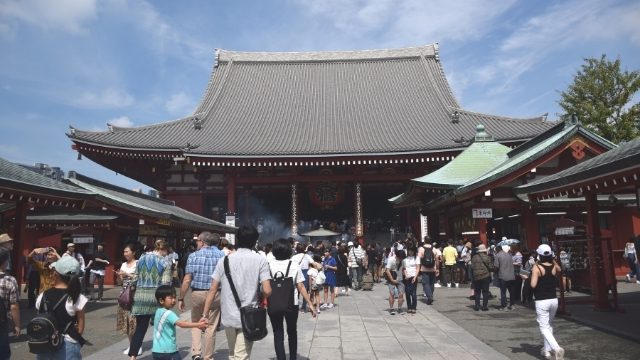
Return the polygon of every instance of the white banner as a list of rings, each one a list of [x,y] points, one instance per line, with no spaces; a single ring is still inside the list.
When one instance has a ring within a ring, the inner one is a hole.
[[[421,232],[421,239],[424,240],[425,236],[429,237],[428,224],[428,217],[421,214],[420,216]]]
[[[235,227],[235,215],[226,215],[226,225],[233,226]],[[229,243],[235,245],[235,235],[231,233],[227,233],[226,235],[226,239],[227,239]]]

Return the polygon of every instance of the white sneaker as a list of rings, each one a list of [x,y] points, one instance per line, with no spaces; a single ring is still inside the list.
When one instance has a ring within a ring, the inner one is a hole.
[[[459,288],[459,283],[455,283],[455,287],[458,288]]]
[[[559,348],[554,352],[555,354],[555,358],[556,360],[560,360],[564,359],[564,354],[565,352],[563,348]]]
[[[629,274],[626,274],[626,278],[627,282],[631,282],[631,278]]]
[[[447,288],[451,288],[451,283],[447,283]]]
[[[636,284],[640,284],[640,280],[636,280]]]
[[[141,356],[143,352],[142,347],[140,347],[138,352],[138,356]]]
[[[129,350],[129,346],[128,348],[126,348],[123,352],[124,355],[128,355]]]
[[[330,309],[334,307],[334,305],[335,304],[331,303],[327,305],[327,309]]]
[[[328,305],[327,304],[322,304],[320,307],[320,309],[324,310],[325,308],[326,310]]]
[[[552,355],[550,351],[546,351],[543,347],[540,352],[542,356],[546,359],[551,359],[552,357]]]
[[[439,283],[435,283],[434,286],[435,288],[439,288],[442,287]]]

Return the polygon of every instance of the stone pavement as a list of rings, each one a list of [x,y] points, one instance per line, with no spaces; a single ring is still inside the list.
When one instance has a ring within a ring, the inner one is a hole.
[[[380,283],[371,291],[352,291],[350,296],[341,296],[336,299],[337,307],[320,313],[317,319],[313,319],[310,314],[300,315],[298,322],[298,359],[328,360],[341,359],[347,360],[366,359],[452,359],[460,360],[469,359],[508,359],[441,314],[434,308],[421,304],[417,314],[391,315],[386,312],[388,304],[386,299],[387,287]],[[254,344],[251,359],[275,359],[272,332],[269,328],[269,335],[264,339]],[[121,353],[128,345],[125,339],[85,357],[97,360],[106,359],[127,358]],[[179,329],[177,334],[179,349],[183,359],[190,359],[190,330]],[[215,358],[225,359],[229,352],[224,331],[217,332]],[[144,345],[145,353],[137,359],[143,360],[150,359],[151,331],[148,330]],[[188,319],[189,312],[181,313],[181,318]]]
[[[436,300],[432,306],[427,306],[419,296],[418,315],[392,315],[387,314],[387,287],[378,283],[371,292],[352,292],[351,296],[337,298],[338,307],[321,313],[316,321],[308,314],[298,319],[299,358],[304,359],[412,359],[439,359],[449,357],[468,359],[542,359],[539,354],[542,339],[535,320],[535,309],[519,305],[511,312],[496,311],[498,299],[491,300],[489,312],[473,312],[468,288],[452,289],[436,288]],[[618,286],[624,313],[594,312],[590,305],[574,305],[569,308],[571,316],[557,317],[554,323],[556,338],[565,349],[567,359],[601,360],[606,359],[640,359],[640,344],[638,326],[640,322],[640,285],[620,282]],[[127,359],[122,350],[128,346],[125,336],[115,331],[116,298],[120,289],[106,289],[104,303],[88,303],[85,336],[94,345],[82,347],[84,359]],[[270,359],[275,357],[271,335],[255,345],[252,359]],[[28,353],[24,333],[20,338],[12,340],[12,359],[34,359],[35,355]],[[189,359],[190,332],[179,328],[178,339],[181,353],[184,359]],[[228,353],[224,332],[219,332],[216,344],[216,359],[225,358]],[[150,359],[150,330],[144,347],[147,351],[139,359]],[[23,329],[33,313],[28,310],[22,310]],[[491,287],[492,293],[499,294],[498,289]],[[27,303],[23,298],[21,306],[25,309]],[[574,292],[575,297],[585,296]],[[181,316],[187,318],[187,312]]]

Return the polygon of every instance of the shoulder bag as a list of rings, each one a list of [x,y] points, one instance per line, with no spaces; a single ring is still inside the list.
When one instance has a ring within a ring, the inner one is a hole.
[[[131,282],[128,286],[125,286],[118,297],[118,305],[123,309],[129,311],[131,310],[133,305],[136,288],[135,282]]]
[[[224,257],[224,266],[225,274],[227,278],[237,306],[240,312],[241,321],[243,334],[246,340],[251,341],[257,341],[263,339],[267,334],[267,312],[265,308],[251,305],[242,307],[240,300],[232,279],[229,267],[229,257]]]

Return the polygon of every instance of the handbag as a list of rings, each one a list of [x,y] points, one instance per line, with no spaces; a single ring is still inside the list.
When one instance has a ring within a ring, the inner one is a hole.
[[[123,309],[129,311],[132,309],[136,287],[134,283],[130,283],[129,285],[124,287],[122,291],[118,297],[118,305]]]
[[[228,257],[224,257],[224,266],[225,274],[227,278],[237,306],[240,312],[241,321],[243,334],[246,340],[251,341],[257,341],[263,339],[267,334],[267,311],[265,308],[251,305],[243,307],[239,298],[230,273]]]

